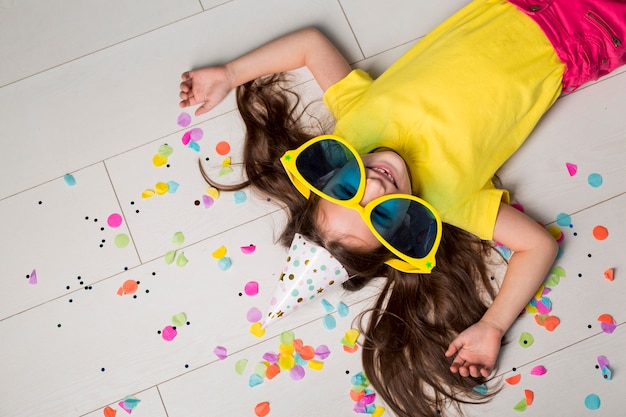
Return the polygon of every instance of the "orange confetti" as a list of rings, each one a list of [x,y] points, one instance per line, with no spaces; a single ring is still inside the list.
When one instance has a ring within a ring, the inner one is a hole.
[[[600,322],[610,324],[614,324],[615,322],[612,316],[608,314],[602,314],[596,319]]]
[[[608,231],[606,227],[599,225],[595,227],[594,226],[593,232],[592,232],[595,239],[600,240],[605,240],[608,236]]]
[[[115,417],[116,415],[116,410],[108,406],[103,409],[103,413],[105,417]]]
[[[256,405],[254,411],[256,416],[259,417],[264,417],[268,415],[270,411],[270,407],[269,402],[261,402]]]
[[[532,405],[534,398],[534,392],[530,390],[524,390],[524,392],[526,400],[527,405],[530,406]]]
[[[136,292],[138,288],[138,285],[136,281],[132,280],[127,280],[123,283],[122,288],[124,294],[132,294]]]
[[[358,349],[358,345],[355,344],[355,345],[351,347],[349,346],[343,345],[343,350],[348,353],[355,353]]]
[[[281,372],[280,368],[278,364],[270,364],[267,368],[265,377],[270,380],[274,378],[276,376]]]
[[[560,320],[558,317],[554,316],[548,316],[544,321],[543,325],[546,329],[547,330],[551,332],[557,328],[560,324]]]
[[[350,395],[351,399],[355,402],[359,402],[365,394],[364,391],[360,391],[350,390]]]
[[[609,281],[614,281],[614,269],[612,268],[610,268],[604,271],[604,277]]]
[[[305,360],[310,360],[314,358],[315,354],[315,349],[311,346],[303,346],[299,353],[300,353],[301,358]]]
[[[231,149],[229,143],[225,141],[222,141],[216,144],[216,151],[219,155],[223,156],[229,153]]]
[[[300,353],[303,347],[303,343],[302,340],[298,339],[294,339],[293,344],[293,346],[296,352]]]
[[[510,385],[515,385],[519,383],[521,379],[521,374],[517,374],[505,379],[506,382]]]

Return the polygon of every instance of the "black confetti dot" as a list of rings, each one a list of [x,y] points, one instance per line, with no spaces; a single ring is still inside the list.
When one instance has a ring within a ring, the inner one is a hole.
[[[98,219],[96,218],[94,218],[94,222],[98,222]]]
[[[156,334],[159,334],[160,336],[161,332],[160,330],[156,332],[158,333]]]
[[[185,364],[185,368],[189,368],[189,365],[187,364]]]
[[[136,203],[133,201],[131,201],[130,204],[133,205]]]
[[[72,303],[73,301],[73,299],[69,299],[69,303]]]
[[[190,323],[189,320],[188,322],[187,320],[186,325],[188,325],[189,327]]]
[[[516,367],[513,367],[512,370],[514,372],[516,372]]]
[[[140,211],[138,210],[136,210],[137,215]]]
[[[347,370],[345,372],[346,375],[350,374],[350,372],[351,371]]]
[[[199,200],[195,200],[194,203],[195,206],[199,206],[200,205],[200,201]]]
[[[42,201],[38,201],[38,204],[41,205],[44,203]]]
[[[590,324],[587,326],[590,330],[592,327],[592,325]]]
[[[581,273],[579,273],[578,276],[580,278],[584,275]]]
[[[101,372],[105,372],[105,368],[103,368],[105,367],[101,368]]]
[[[243,294],[240,292],[237,294],[241,297]]]
[[[150,292],[149,291],[147,288],[145,291],[146,294]]]
[[[592,254],[590,254],[586,255],[590,258],[592,257]]]
[[[86,215],[85,220],[89,220],[89,217],[87,216]]]
[[[67,287],[66,285],[66,290],[69,290],[70,288],[69,284]]]

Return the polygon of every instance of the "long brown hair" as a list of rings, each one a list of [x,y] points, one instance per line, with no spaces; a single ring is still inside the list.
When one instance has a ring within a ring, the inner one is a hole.
[[[279,159],[286,150],[296,148],[307,140],[323,132],[323,127],[303,125],[298,94],[286,87],[285,74],[279,74],[250,82],[237,89],[237,104],[246,128],[243,162],[248,181],[226,187],[215,183],[203,172],[203,176],[209,184],[231,191],[250,186],[286,206],[289,221],[280,238],[282,245],[289,246],[296,232],[327,248],[354,277],[343,284],[346,290],[356,291],[375,278],[386,277],[386,281],[374,306],[360,316],[359,327],[364,336],[362,358],[364,370],[374,389],[398,417],[445,415],[445,408],[451,406],[461,412],[461,404],[487,402],[495,392],[483,396],[472,389],[477,385],[486,382],[484,378],[462,377],[449,371],[452,359],[443,355],[453,338],[480,319],[495,296],[490,280],[486,259],[491,246],[463,230],[444,224],[441,244],[437,254],[437,267],[429,274],[406,274],[388,267],[384,262],[393,256],[383,247],[373,252],[362,253],[325,239],[318,231],[316,223],[317,198],[313,196],[307,200],[294,188],[284,171]]]

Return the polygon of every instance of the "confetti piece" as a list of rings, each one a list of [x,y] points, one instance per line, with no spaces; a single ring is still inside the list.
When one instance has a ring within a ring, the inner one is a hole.
[[[36,285],[38,282],[37,277],[37,273],[35,269],[33,269],[29,276],[29,284],[32,285]]]
[[[295,365],[296,367],[295,359],[293,356],[289,355],[281,355],[279,356],[278,365],[280,366],[281,370],[291,370]]]
[[[181,139],[181,142],[186,146],[190,143],[191,139],[191,135],[190,131],[188,131],[184,133]]]
[[[107,218],[107,222],[108,226],[112,228],[116,228],[120,226],[122,223],[123,219],[121,215],[117,213],[113,213]]]
[[[586,408],[590,410],[596,410],[600,408],[601,402],[599,396],[595,394],[589,394],[585,399],[584,403],[585,403]]]
[[[250,328],[250,333],[252,334],[258,338],[262,338],[265,334],[266,330],[262,328],[262,324],[259,322],[255,323],[253,323]]]
[[[546,374],[547,373],[547,369],[543,366],[540,365],[533,367],[530,372],[531,375],[537,376],[541,376]]]
[[[244,291],[246,295],[250,296],[254,296],[258,294],[259,290],[259,286],[258,282],[254,281],[249,281],[244,287]]]
[[[204,134],[203,130],[200,128],[197,127],[190,130],[190,140],[194,142],[196,142],[202,139]]]
[[[167,182],[168,188],[168,192],[169,194],[173,194],[178,190],[179,186],[179,185],[177,182],[173,181],[169,181]]]
[[[521,374],[518,373],[510,377],[505,379],[505,382],[510,385],[515,385],[519,383],[521,379]]]
[[[175,232],[172,238],[172,244],[178,246],[182,245],[183,244],[185,240],[184,235],[183,233],[179,231],[180,232]]]
[[[305,369],[301,366],[299,365],[295,365],[294,367],[290,369],[290,375],[293,380],[297,381],[303,379],[305,376]]]
[[[604,277],[609,281],[614,281],[614,269],[612,268],[610,268],[604,271]]]
[[[553,237],[556,241],[560,243],[564,239],[564,235],[560,228],[557,226],[551,226],[547,228],[547,230]]]
[[[570,176],[572,176],[576,175],[577,171],[577,165],[570,163],[566,163],[565,165]]]
[[[260,376],[256,374],[251,374],[249,378],[249,382],[248,383],[251,388],[258,385],[263,383],[263,378]]]
[[[119,406],[125,411],[129,414],[131,414],[132,410],[139,404],[140,400],[134,397],[128,397],[118,403]]]
[[[288,346],[293,344],[294,343],[295,337],[294,333],[290,331],[285,331],[281,333],[280,338],[280,343],[285,346]]]
[[[180,114],[177,119],[177,124],[182,127],[188,127],[191,122],[191,116],[187,113],[184,112]]]
[[[232,173],[233,171],[233,170],[230,166],[226,166],[222,168],[221,168],[218,174],[218,176],[224,176]]]
[[[198,143],[193,141],[188,144],[188,148],[194,150],[196,152],[200,152],[200,147]]]
[[[223,160],[221,165],[225,168],[230,167],[231,163],[231,157],[228,157]]]
[[[122,233],[115,236],[114,241],[115,246],[119,248],[124,248],[129,245],[130,240],[129,236],[125,234]]]
[[[117,411],[112,408],[109,406],[108,406],[103,409],[103,413],[105,417],[115,417],[117,412]]]
[[[376,405],[374,409],[374,411],[371,415],[371,417],[380,417],[384,414],[385,410],[385,408],[381,406]]]
[[[603,179],[601,175],[596,173],[595,173],[588,175],[588,184],[592,187],[596,188],[601,186],[603,182]]]
[[[488,391],[487,388],[488,387],[484,384],[481,384],[474,387],[473,386],[473,391],[474,391],[482,395],[486,395]]]
[[[594,238],[598,240],[605,240],[608,236],[609,234],[607,228],[603,226],[599,225],[595,227],[594,228],[592,233]]]
[[[203,195],[202,197],[203,203],[205,208],[209,208],[214,205],[215,200],[211,197],[207,195]]]
[[[156,194],[161,195],[163,195],[168,192],[169,186],[167,183],[163,182],[159,182],[155,184],[155,190]]]
[[[174,325],[180,327],[186,324],[188,320],[187,316],[184,312],[180,312],[173,316],[171,320]]]
[[[550,332],[556,329],[560,324],[560,320],[558,317],[554,316],[550,316],[545,319],[543,326]]]
[[[254,409],[254,412],[257,417],[264,417],[268,415],[270,411],[270,406],[269,402],[261,402],[256,405]]]
[[[174,250],[170,250],[172,251],[168,251],[164,256],[164,259],[167,264],[171,264],[174,262],[176,255],[176,251]]]
[[[524,390],[525,398],[526,402],[528,406],[531,406],[534,400],[534,392],[531,390]]]
[[[221,360],[225,360],[227,357],[227,350],[225,347],[221,346],[217,346],[213,351],[214,354]]]
[[[256,249],[256,246],[251,244],[252,245],[245,246],[241,246],[240,248],[243,254],[247,254],[246,255],[254,253]]]
[[[237,361],[235,365],[235,370],[238,375],[243,375],[243,374],[248,363],[248,360],[246,359],[241,359]]]
[[[137,281],[133,280],[126,280],[122,285],[118,291],[118,295],[128,295],[133,294],[137,291],[138,287]]]
[[[336,328],[336,321],[335,319],[332,315],[328,314],[329,315],[325,315],[322,319],[322,323],[323,327],[327,330],[332,330]]]
[[[315,350],[315,354],[319,359],[324,360],[329,356],[331,352],[330,352],[329,348],[325,345],[319,345]]]
[[[212,257],[216,259],[219,259],[224,258],[227,252],[227,248],[226,247],[222,245],[216,250],[212,253]]]
[[[157,154],[155,154],[152,159],[152,162],[155,167],[159,167],[165,165],[167,162],[167,158],[161,155]]]
[[[349,329],[345,334],[345,340],[349,346],[354,346],[360,334],[358,330],[354,329]]]
[[[598,356],[597,358],[598,364],[600,368],[607,367],[609,366],[609,362],[606,356]]]
[[[341,302],[339,302],[337,306],[337,309],[339,317],[343,318],[347,316],[349,313],[349,308],[345,303]]]
[[[254,307],[253,307],[247,312],[246,317],[248,322],[253,323],[259,322],[262,318],[262,313],[258,308]]]
[[[513,407],[515,411],[522,412],[526,410],[527,408],[527,404],[526,399],[523,399]]]
[[[161,334],[162,338],[166,341],[172,341],[177,335],[177,331],[174,327],[170,326],[167,326],[162,330]]]
[[[69,174],[65,174],[63,178],[65,183],[69,186],[71,187],[76,185],[76,181],[73,175]]]
[[[177,257],[176,260],[176,265],[179,267],[183,267],[187,265],[188,264],[188,260],[184,253],[181,252]]]
[[[308,367],[313,370],[319,371],[323,369],[324,365],[324,362],[312,359],[314,360],[308,360]]]
[[[230,257],[223,257],[225,258],[221,258],[218,262],[218,268],[223,271],[226,271],[231,268],[232,264],[232,261]]]
[[[147,189],[143,191],[141,196],[143,197],[141,198],[150,198],[154,196],[155,194],[154,190],[148,189]]]
[[[605,380],[611,380],[612,378],[612,373],[609,367],[604,367],[600,370],[602,371],[602,375]]]
[[[520,336],[519,341],[520,346],[524,348],[528,348],[529,347],[534,343],[534,339],[532,335],[531,334],[527,332],[523,332]]]
[[[218,189],[213,187],[210,187],[205,191],[207,195],[208,195],[214,199],[217,200],[219,197],[220,193]]]
[[[335,309],[330,302],[329,303],[326,299],[322,299],[321,302],[322,306],[327,313],[330,313],[334,311]]]
[[[565,213],[559,213],[557,216],[556,220],[558,225],[564,227],[568,227],[572,224],[571,217],[571,216]]]
[[[162,144],[159,148],[157,152],[157,155],[161,156],[161,157],[166,159],[170,157],[173,154],[174,150],[171,146],[167,144]]]
[[[222,156],[226,155],[230,152],[231,148],[228,142],[224,141],[221,141],[216,144],[215,150],[216,149],[217,154]]]
[[[247,196],[245,192],[240,190],[235,192],[234,192],[233,196],[235,204],[237,204],[237,205],[245,203],[247,199]]]

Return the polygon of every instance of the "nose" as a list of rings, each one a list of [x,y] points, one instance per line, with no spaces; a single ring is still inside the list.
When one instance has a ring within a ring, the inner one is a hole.
[[[370,176],[366,174],[366,180],[364,193],[360,203],[361,206],[365,206],[371,201],[386,194],[386,190],[382,179],[374,176]]]

